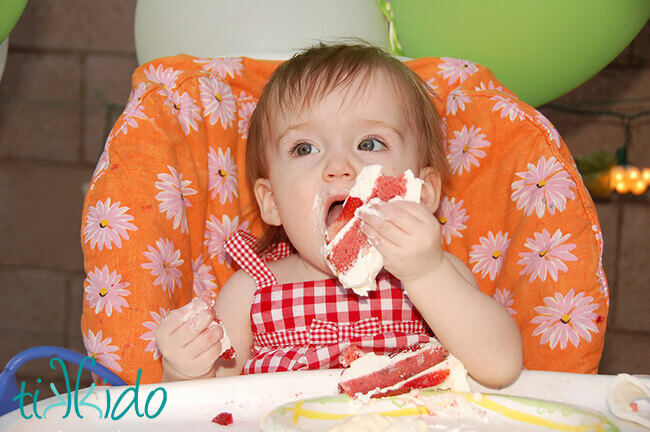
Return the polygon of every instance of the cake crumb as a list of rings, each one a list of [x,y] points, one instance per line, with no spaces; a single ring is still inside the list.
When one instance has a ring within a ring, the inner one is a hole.
[[[231,413],[227,412],[224,412],[220,413],[212,419],[212,422],[225,426],[229,425],[233,423],[233,417]]]

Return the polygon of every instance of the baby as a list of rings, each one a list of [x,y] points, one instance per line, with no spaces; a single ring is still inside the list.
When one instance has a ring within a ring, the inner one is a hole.
[[[267,83],[251,119],[246,157],[247,175],[262,218],[269,227],[253,249],[229,250],[242,269],[236,272],[220,290],[215,308],[238,356],[229,362],[218,357],[224,348],[223,328],[216,325],[208,308],[185,323],[181,313],[172,312],[157,330],[157,341],[163,357],[163,380],[191,379],[247,373],[339,367],[339,354],[352,342],[366,351],[388,352],[431,340],[431,330],[442,344],[464,364],[469,374],[484,386],[503,387],[514,381],[522,370],[522,347],[518,328],[509,313],[493,299],[479,291],[472,273],[461,260],[441,249],[441,226],[435,217],[446,172],[439,119],[426,84],[406,66],[378,48],[365,45],[320,45],[309,49],[279,66]],[[336,281],[323,255],[323,225],[332,220],[327,214],[331,202],[344,200],[364,166],[380,164],[385,175],[398,176],[409,169],[423,181],[420,203],[403,200],[377,203],[370,212],[360,212],[362,230],[384,258],[384,270],[376,277],[377,288],[362,298]],[[279,242],[288,242],[296,253],[270,263],[257,258]],[[355,330],[355,325],[362,321],[375,330]],[[320,328],[336,329],[322,340]]]

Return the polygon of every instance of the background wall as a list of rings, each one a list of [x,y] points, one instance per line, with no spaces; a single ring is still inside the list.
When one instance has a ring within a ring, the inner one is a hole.
[[[24,348],[43,344],[63,346],[84,352],[79,326],[84,279],[80,239],[80,220],[83,200],[82,185],[89,180],[107,135],[129,94],[130,76],[136,65],[133,29],[136,0],[31,0],[10,38],[9,54],[5,74],[0,84],[0,366]],[[648,297],[650,282],[650,200],[648,191],[642,198],[624,197],[596,203],[605,239],[605,267],[612,299],[604,356],[600,368],[601,373],[649,373],[650,343],[650,312]],[[553,103],[595,109],[611,109],[631,113],[650,108],[650,25],[647,25],[634,42],[603,71],[586,83]],[[624,130],[621,122],[607,117],[590,117],[566,113],[546,106],[540,109],[555,125],[575,155],[604,149],[612,152],[624,142]],[[633,121],[630,161],[639,166],[650,166],[650,117]],[[49,382],[59,383],[61,372],[50,370],[46,362],[35,362],[22,369],[20,378],[33,383],[37,377],[43,378],[43,392]]]

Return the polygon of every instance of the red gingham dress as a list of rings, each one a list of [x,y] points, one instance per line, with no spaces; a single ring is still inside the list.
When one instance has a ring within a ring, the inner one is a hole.
[[[351,290],[343,288],[337,278],[331,278],[322,280],[280,284],[265,263],[291,255],[290,245],[283,243],[270,252],[259,258],[252,250],[256,238],[246,231],[237,230],[226,239],[224,246],[228,253],[257,284],[250,311],[253,339],[252,355],[242,369],[242,374],[332,368],[341,367],[338,354],[352,343],[365,350],[383,354],[414,345],[431,341],[433,337],[427,326],[404,293],[401,282],[388,272],[382,270],[377,277],[377,290],[369,292],[368,297],[360,297]]]

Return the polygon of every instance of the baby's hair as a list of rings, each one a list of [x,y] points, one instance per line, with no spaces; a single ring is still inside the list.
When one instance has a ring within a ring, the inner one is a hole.
[[[321,43],[305,50],[283,63],[273,72],[265,86],[250,120],[246,153],[246,166],[248,183],[252,193],[257,178],[269,178],[267,149],[273,145],[269,141],[271,135],[271,116],[308,110],[334,89],[343,88],[346,96],[363,89],[372,78],[373,70],[382,69],[388,73],[396,93],[402,100],[403,114],[412,127],[421,146],[420,167],[431,166],[436,170],[444,181],[449,173],[444,155],[440,119],[431,98],[436,97],[429,85],[407,66],[380,48],[361,41],[353,44],[343,43],[329,44]],[[262,253],[277,242],[289,240],[282,226],[269,226],[258,241],[255,248],[257,253]]]

